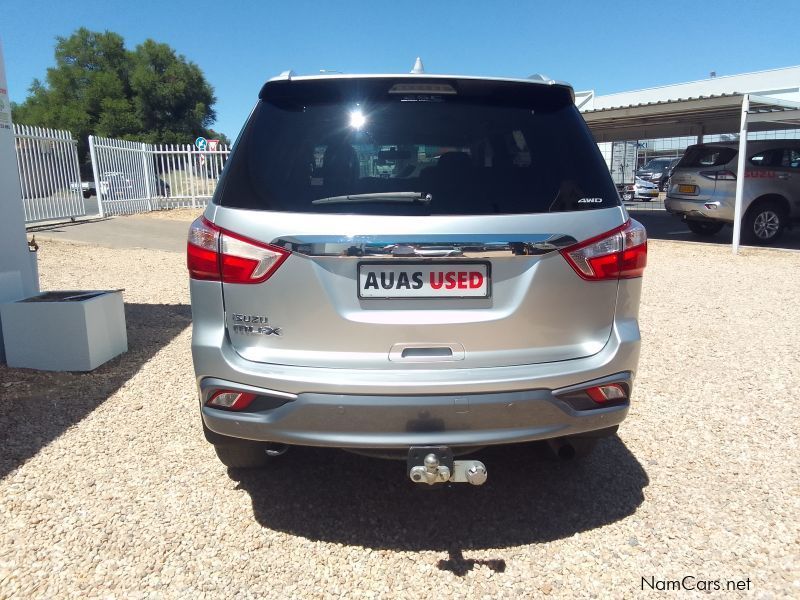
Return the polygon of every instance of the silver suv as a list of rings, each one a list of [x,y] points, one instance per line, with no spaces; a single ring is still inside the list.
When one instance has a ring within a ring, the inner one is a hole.
[[[748,243],[768,244],[777,241],[785,228],[800,218],[800,139],[748,142],[742,213],[742,240]],[[673,171],[665,203],[665,210],[682,218],[692,232],[702,236],[714,235],[725,226],[733,223],[738,160],[738,142],[691,145]]]
[[[324,446],[407,458],[408,475],[414,482],[485,481],[487,468],[479,461],[458,461],[453,458],[488,445],[545,440],[562,456],[585,453],[599,436],[612,434],[627,414],[640,343],[637,315],[647,246],[644,228],[626,214],[602,157],[573,102],[573,88],[557,82],[422,75],[278,77],[266,83],[227,163],[211,205],[190,228],[188,244],[193,320],[192,350],[205,433],[224,465],[255,468],[292,445]]]

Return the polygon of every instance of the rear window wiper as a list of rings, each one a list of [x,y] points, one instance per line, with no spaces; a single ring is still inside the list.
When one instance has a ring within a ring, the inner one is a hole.
[[[312,201],[312,205],[329,204],[361,203],[378,202],[415,203],[429,204],[432,200],[432,195],[420,192],[383,192],[381,193],[370,193],[347,195],[335,196],[318,199]]]

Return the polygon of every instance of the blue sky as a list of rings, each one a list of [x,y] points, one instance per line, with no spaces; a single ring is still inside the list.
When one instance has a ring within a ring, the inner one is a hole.
[[[22,101],[33,78],[43,78],[52,62],[55,36],[66,36],[79,27],[120,32],[130,48],[148,38],[167,43],[201,67],[217,93],[217,129],[234,138],[251,108],[262,82],[289,67],[302,74],[328,69],[350,72],[407,72],[419,54],[428,72],[526,77],[535,71],[572,83],[576,89],[593,89],[600,94],[706,78],[711,70],[723,75],[800,64],[797,36],[800,29],[800,12],[789,3],[760,10],[748,2],[619,1],[611,3],[567,1],[537,2],[417,0],[357,2],[342,0],[315,3],[302,1],[258,2],[115,0],[0,0],[0,37],[4,46],[9,89],[13,100]]]

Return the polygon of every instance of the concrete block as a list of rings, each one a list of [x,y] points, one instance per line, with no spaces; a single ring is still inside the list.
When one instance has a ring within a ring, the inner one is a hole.
[[[127,338],[124,308],[121,291],[51,291],[22,300],[0,305],[0,319],[3,325],[3,339],[8,367],[58,371],[90,371],[127,350]]]

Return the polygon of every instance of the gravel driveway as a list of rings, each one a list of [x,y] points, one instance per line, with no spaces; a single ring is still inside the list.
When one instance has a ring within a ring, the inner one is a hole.
[[[253,473],[226,472],[202,437],[192,380],[188,296],[183,254],[149,250],[114,250],[47,241],[39,252],[42,288],[124,288],[131,351],[89,374],[50,374],[0,368],[0,433],[5,444],[0,460],[0,597],[351,597],[408,597],[639,596],[643,580],[709,579],[749,581],[750,594],[760,597],[800,597],[800,461],[796,394],[800,386],[800,253],[748,249],[736,259],[727,247],[652,242],[642,309],[643,350],[632,410],[617,439],[604,441],[592,458],[582,463],[550,463],[528,445],[480,452],[490,470],[489,482],[482,488],[418,489],[405,481],[404,464],[321,450],[292,450],[269,470]]]

